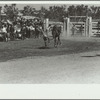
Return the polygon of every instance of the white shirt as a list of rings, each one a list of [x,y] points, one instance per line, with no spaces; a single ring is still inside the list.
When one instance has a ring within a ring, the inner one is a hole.
[[[6,28],[7,27],[3,27],[2,30],[3,33],[7,33]]]

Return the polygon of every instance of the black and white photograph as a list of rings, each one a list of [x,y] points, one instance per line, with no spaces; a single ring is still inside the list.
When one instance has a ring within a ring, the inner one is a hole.
[[[100,82],[100,45],[100,2],[96,4],[86,3],[79,3],[72,4],[68,3],[46,3],[44,4],[40,2],[37,4],[33,3],[17,3],[19,2],[11,3],[1,2],[0,5],[0,84],[99,84]]]
[[[100,1],[0,1],[0,99],[96,99],[100,98],[100,85],[99,87],[100,81]]]

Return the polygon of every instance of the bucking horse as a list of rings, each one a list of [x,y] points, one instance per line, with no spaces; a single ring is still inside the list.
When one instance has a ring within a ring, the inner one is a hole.
[[[54,47],[58,47],[58,45],[61,45],[60,35],[61,33],[61,26],[54,25],[51,31],[52,33],[52,37],[54,38],[51,39],[48,34],[49,33],[43,32],[42,31],[43,35],[43,39],[45,44],[45,47],[47,47],[47,44],[50,43],[50,40],[54,40]]]
[[[43,33],[42,34],[45,46],[46,48],[48,45],[49,42],[50,44],[50,40],[54,40],[54,47],[58,47],[56,46],[61,45],[60,37],[61,31],[61,26],[54,25],[51,31],[52,33],[52,39],[51,39],[46,31],[43,31],[43,29],[40,29],[38,26],[38,34],[39,34]]]
[[[56,46],[61,45],[60,35],[61,33],[61,26],[54,25],[52,30],[52,34],[54,41],[54,47],[58,47]]]

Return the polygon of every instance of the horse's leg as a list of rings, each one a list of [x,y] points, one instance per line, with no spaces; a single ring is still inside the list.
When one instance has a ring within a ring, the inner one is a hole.
[[[46,48],[47,46],[47,42],[46,37],[43,37],[44,42],[45,46]]]
[[[57,37],[57,42],[56,40],[57,47],[59,43],[59,37]]]
[[[56,38],[55,36],[54,41],[54,47],[57,47]]]
[[[61,45],[60,36],[59,34],[58,38],[58,42],[60,46]]]

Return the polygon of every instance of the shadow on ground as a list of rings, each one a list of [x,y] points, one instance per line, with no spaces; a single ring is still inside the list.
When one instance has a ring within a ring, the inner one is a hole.
[[[95,55],[84,56],[80,56],[83,57],[89,58],[94,57],[99,57],[100,55],[100,54],[97,54]]]
[[[52,49],[49,47],[42,46],[42,47],[35,48],[38,49]]]

